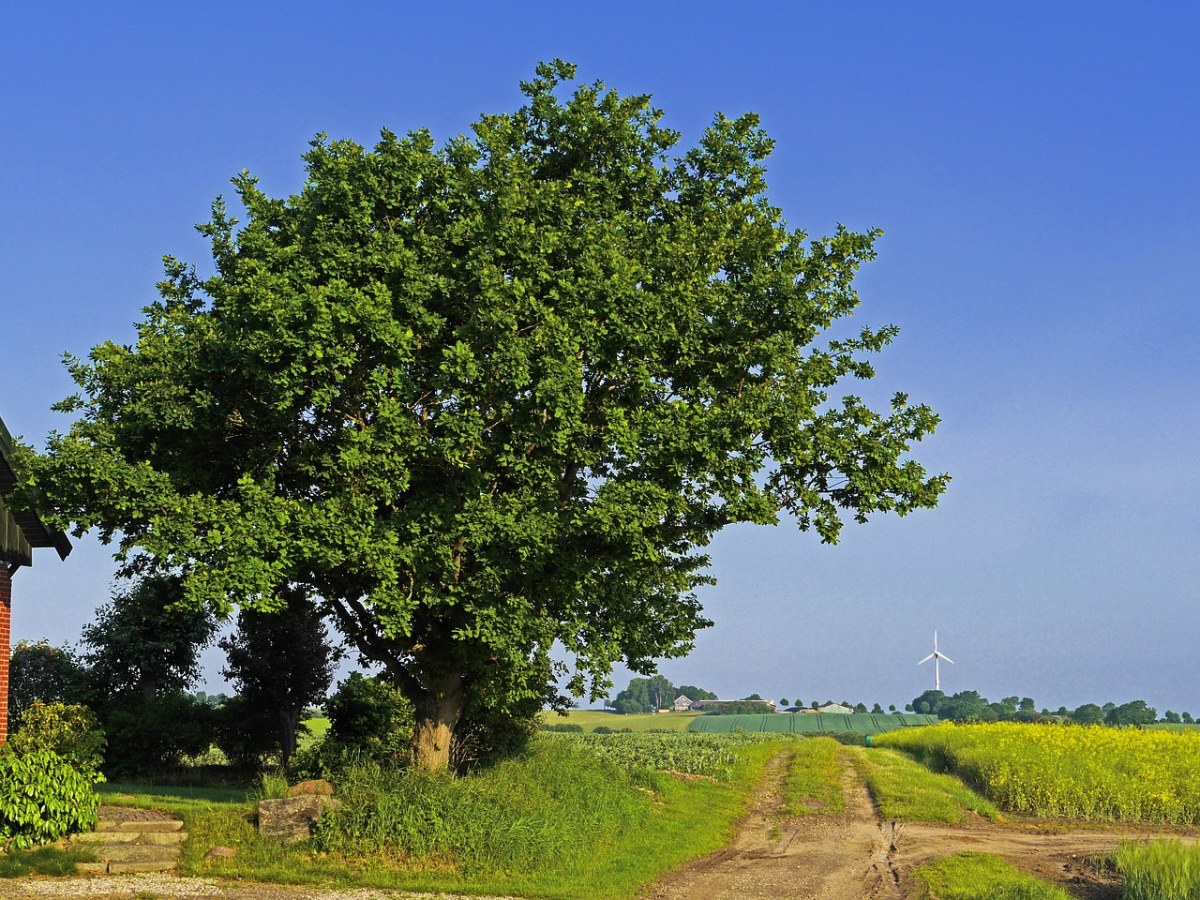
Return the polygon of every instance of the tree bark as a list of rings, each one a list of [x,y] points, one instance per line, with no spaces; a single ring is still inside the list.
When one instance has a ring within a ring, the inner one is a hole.
[[[465,700],[462,677],[457,672],[432,678],[424,697],[416,704],[416,719],[411,750],[413,766],[428,771],[444,771],[450,766],[450,755],[454,732],[463,711]]]

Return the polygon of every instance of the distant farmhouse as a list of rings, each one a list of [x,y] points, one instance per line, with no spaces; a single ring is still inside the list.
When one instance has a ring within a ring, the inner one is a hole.
[[[673,701],[672,710],[677,712],[682,711],[687,711],[692,709],[693,701],[685,695],[681,694]]]
[[[15,487],[17,482],[14,459],[14,441],[0,419],[0,745],[6,741],[7,735],[11,626],[12,577],[20,567],[33,565],[33,548],[53,547],[61,559],[65,559],[72,549],[66,534],[48,528],[37,515],[30,513],[13,513],[5,506],[4,499]]]
[[[816,707],[817,708],[805,707],[796,708],[796,712],[815,714],[819,713],[840,714],[853,714],[854,708],[839,703],[827,702]]]

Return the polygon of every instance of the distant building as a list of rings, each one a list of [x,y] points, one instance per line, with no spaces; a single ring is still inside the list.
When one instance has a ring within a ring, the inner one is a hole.
[[[692,709],[693,701],[685,695],[680,694],[674,701],[672,708],[673,711],[687,711]]]
[[[853,708],[838,703],[830,702],[820,705],[816,711],[820,713],[843,714],[853,714]]]

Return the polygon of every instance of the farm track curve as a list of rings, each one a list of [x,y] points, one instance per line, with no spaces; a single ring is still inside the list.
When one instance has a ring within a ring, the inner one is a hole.
[[[960,826],[883,822],[869,792],[851,766],[843,762],[844,813],[783,819],[781,788],[788,760],[785,754],[769,763],[751,806],[730,846],[666,875],[646,893],[649,900],[718,900],[724,898],[802,898],[806,900],[902,900],[919,894],[911,878],[912,869],[935,858],[970,851],[993,854],[1036,877],[1058,885],[1073,896],[1087,900],[1118,900],[1121,888],[1115,875],[1094,865],[1095,857],[1112,853],[1121,841],[1178,836],[1186,841],[1197,841],[1196,829],[1179,829],[1166,833],[1142,827],[1063,828],[1044,823],[1014,822],[999,824],[978,820]]]

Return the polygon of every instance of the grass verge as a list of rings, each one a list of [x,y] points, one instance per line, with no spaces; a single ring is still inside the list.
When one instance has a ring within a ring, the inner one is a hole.
[[[1125,880],[1122,896],[1123,900],[1200,900],[1200,846],[1184,844],[1177,840],[1163,840],[1144,843],[1127,842],[1119,846],[1116,855],[1116,868]]]
[[[94,861],[95,856],[89,849],[74,847],[65,849],[55,846],[43,846],[29,849],[13,849],[6,853],[0,853],[0,878],[13,878],[33,875],[52,876],[67,876],[75,874],[77,863]]]
[[[714,851],[728,840],[768,759],[782,748],[778,742],[736,743],[736,764],[726,779],[684,779],[642,769],[630,772],[571,741],[537,740],[526,755],[459,780],[401,773],[369,775],[342,793],[347,819],[323,826],[322,841],[287,847],[259,840],[246,792],[153,791],[125,785],[108,786],[111,800],[169,809],[183,817],[190,836],[179,865],[186,874],[297,884],[333,884],[337,886],[570,898],[634,897],[645,883],[687,860]],[[239,854],[230,860],[204,860],[204,853],[217,844],[236,848]]]
[[[795,744],[783,785],[784,815],[790,816],[842,812],[845,807],[842,785],[842,745],[829,737],[814,737]]]
[[[982,853],[968,852],[942,858],[917,868],[912,873],[914,880],[925,892],[918,895],[939,900],[1070,900],[1070,895],[1058,888],[1027,875],[995,856]]]
[[[889,820],[940,823],[955,823],[965,821],[971,813],[996,821],[1000,815],[992,803],[972,791],[956,776],[933,772],[901,753],[889,749],[844,748],[858,772],[865,780],[883,818]]]

